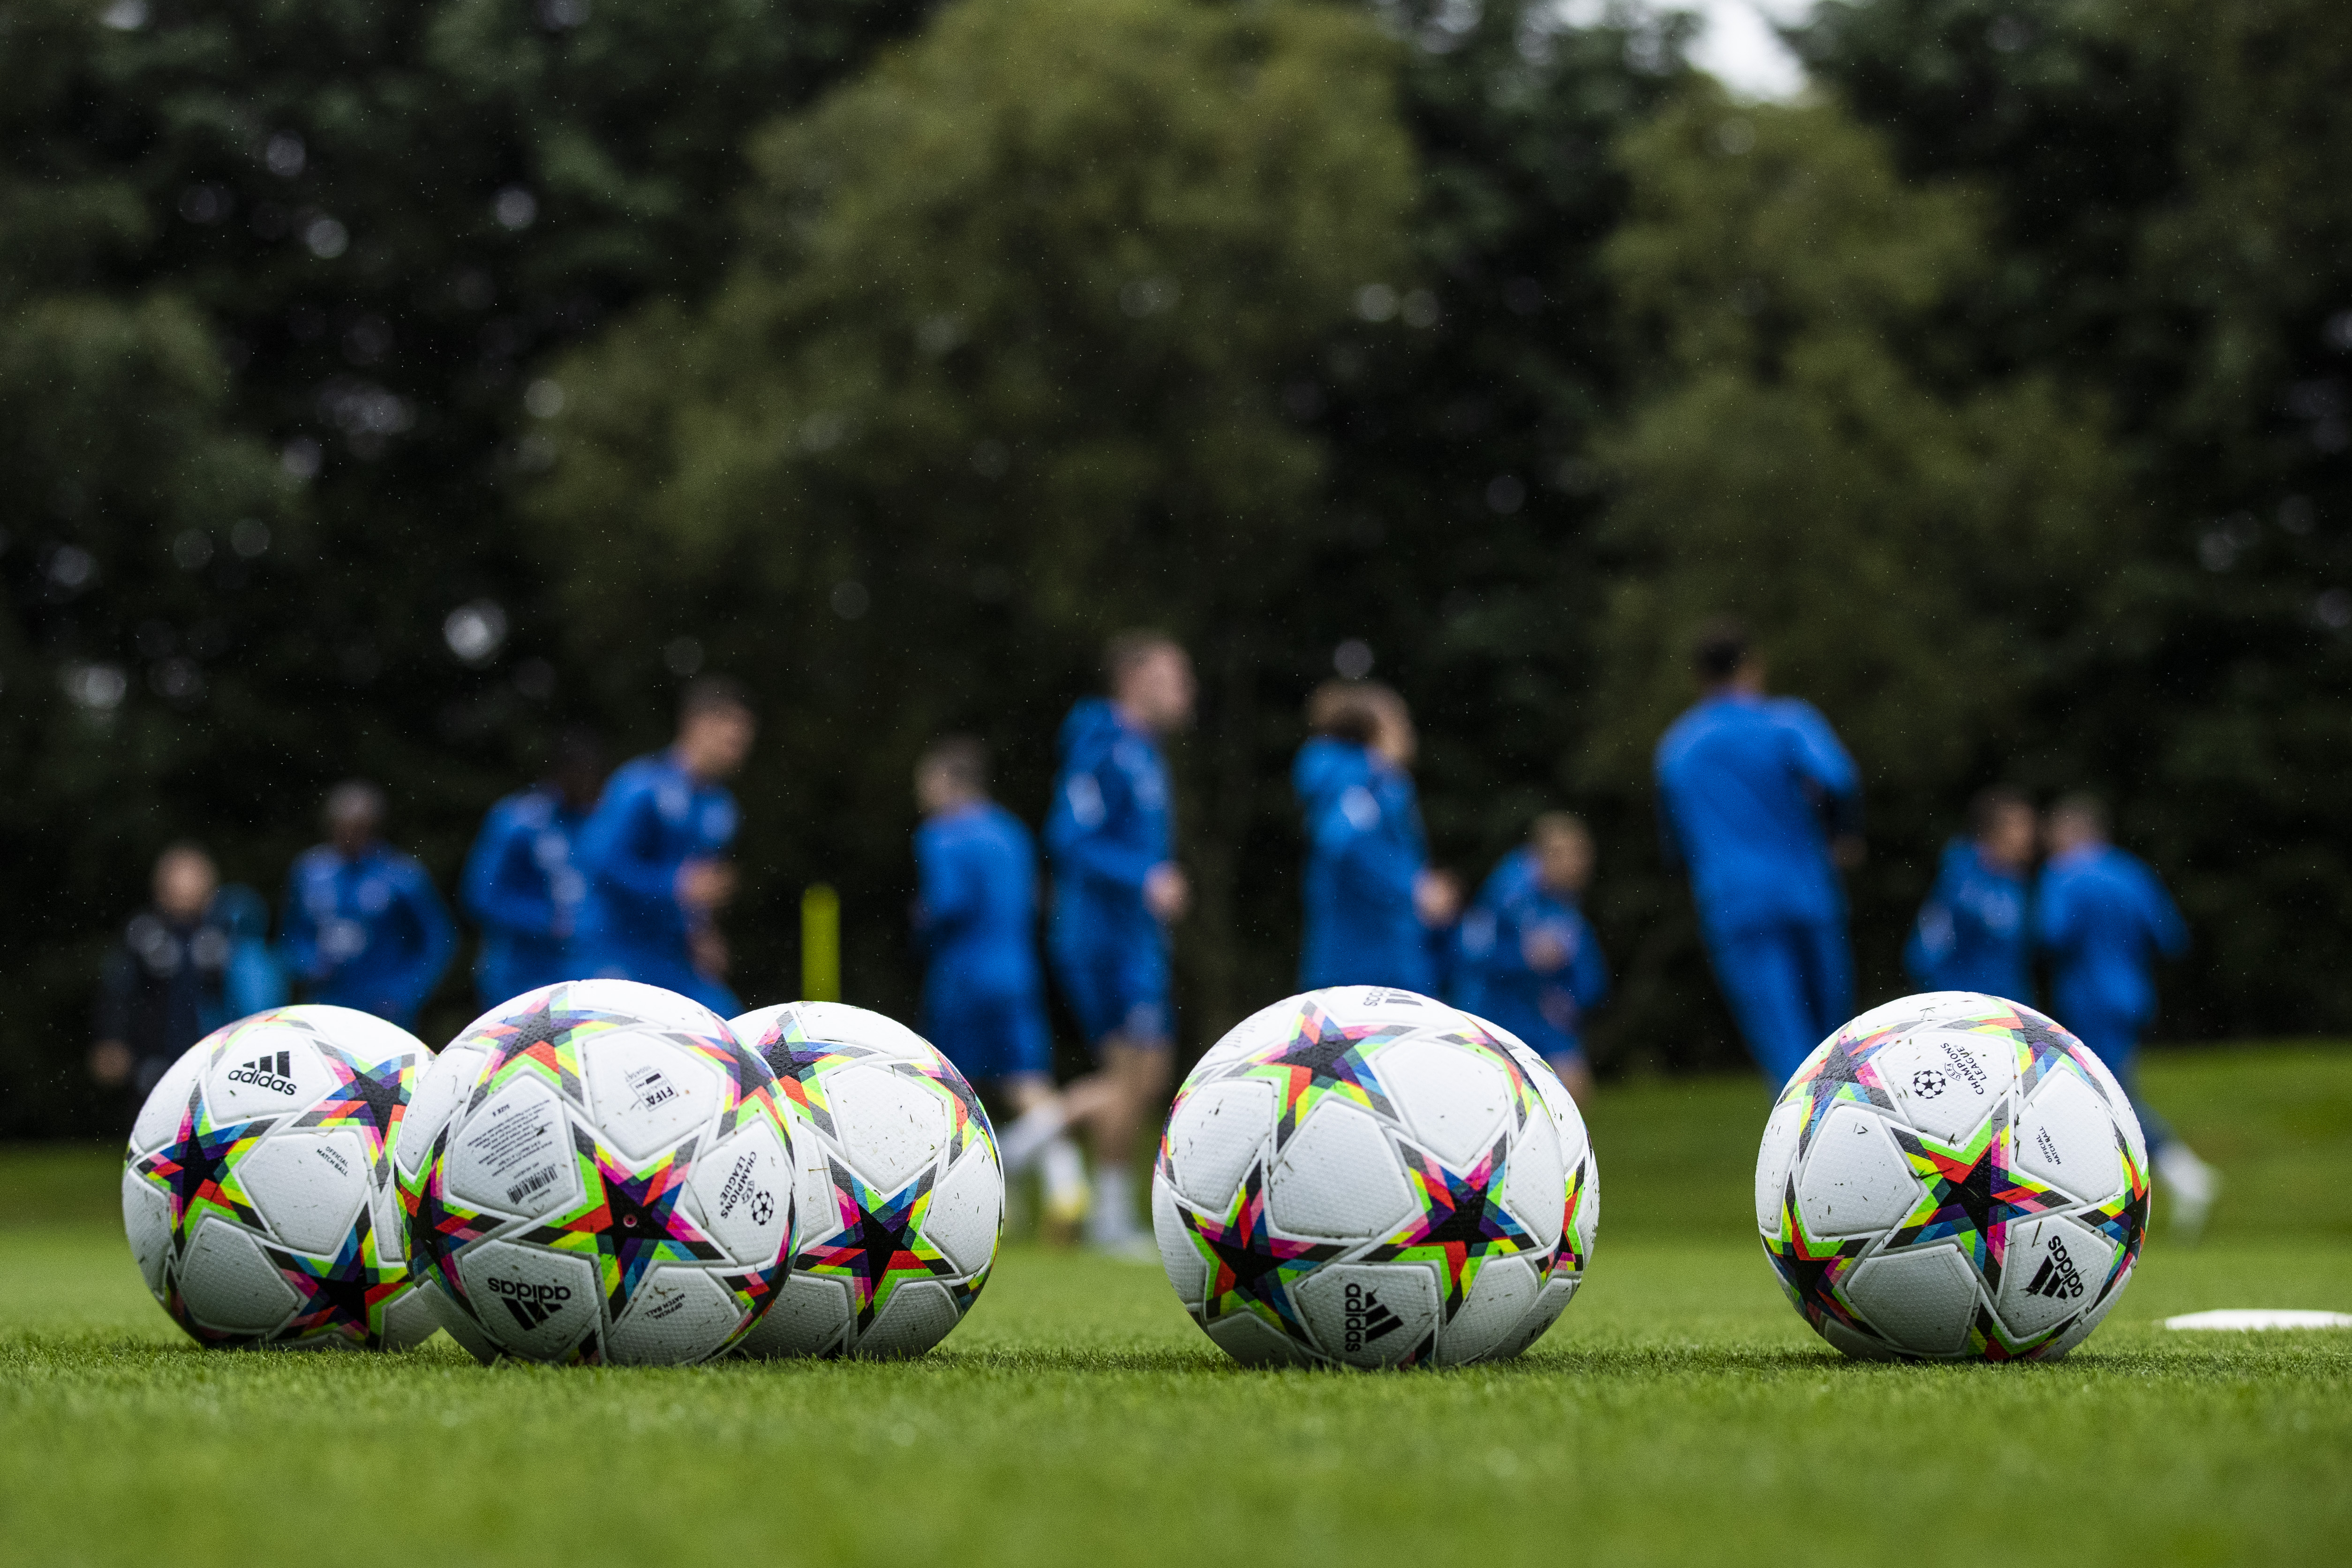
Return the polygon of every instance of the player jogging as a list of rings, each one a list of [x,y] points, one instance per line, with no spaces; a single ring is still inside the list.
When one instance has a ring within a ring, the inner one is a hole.
[[[1577,1100],[1589,1100],[1593,1080],[1581,1045],[1582,1020],[1606,998],[1609,979],[1605,958],[1579,902],[1591,875],[1592,840],[1581,819],[1565,812],[1548,812],[1536,818],[1528,843],[1506,857],[1491,874],[1461,922],[1454,1004],[1510,1031],[1547,1059]]]
[[[476,972],[480,1002],[485,1009],[526,992],[588,973],[575,963],[573,942],[585,881],[575,863],[574,846],[604,780],[604,752],[593,736],[573,731],[561,741],[551,778],[498,801],[488,816],[467,859],[461,884],[462,902],[484,931]]]
[[[1035,847],[1027,827],[988,795],[986,750],[973,738],[955,735],[938,742],[918,762],[915,782],[918,805],[925,818],[913,836],[919,889],[914,913],[915,932],[926,963],[923,994],[924,1034],[964,1073],[1021,1114],[1058,1107],[1052,1073],[1052,1044],[1037,951],[1037,870]],[[1082,1162],[1058,1123],[1046,1137],[1020,1141],[1018,1163],[1000,1146],[1008,1177],[1034,1161],[1042,1162],[1047,1226],[1055,1233],[1066,1233],[1085,1213],[1087,1197]]]
[[[1977,992],[2032,1005],[2027,874],[2036,844],[2037,826],[2032,805],[2018,791],[1998,786],[1980,792],[1969,805],[1968,835],[1947,845],[1937,878],[1920,910],[1904,956],[1907,972],[1924,989]]]
[[[1137,1218],[1131,1165],[1139,1130],[1169,1084],[1171,1026],[1169,928],[1189,901],[1189,882],[1172,859],[1172,801],[1159,740],[1190,723],[1196,696],[1191,662],[1182,647],[1161,633],[1131,630],[1110,638],[1104,658],[1110,696],[1083,700],[1072,709],[1060,732],[1060,766],[1043,833],[1054,879],[1048,946],[1056,979],[1101,1068],[1097,1079],[1072,1086],[1075,1116],[1082,1086],[1092,1110],[1097,1191],[1088,1219],[1088,1239],[1103,1249],[1137,1256],[1151,1247]]]
[[[323,815],[331,841],[303,853],[292,867],[285,905],[283,946],[288,963],[309,1001],[352,1007],[409,1028],[445,972],[457,944],[456,930],[426,869],[415,858],[383,844],[379,837],[385,809],[383,793],[369,782],[353,780],[336,785],[327,797]]]
[[[1700,637],[1695,660],[1706,692],[1663,736],[1654,757],[1665,854],[1687,866],[1703,938],[1716,973],[1755,1060],[1776,1089],[1853,1011],[1853,984],[1843,895],[1832,852],[1849,864],[1861,854],[1859,779],[1853,763],[1822,716],[1808,703],[1764,696],[1765,666],[1737,625],[1718,622]]]
[[[1438,987],[1437,941],[1459,910],[1459,889],[1451,878],[1429,869],[1421,816],[1410,768],[1418,742],[1402,696],[1384,685],[1364,680],[1328,681],[1310,696],[1307,711],[1311,734],[1294,761],[1293,787],[1302,811],[1307,854],[1303,881],[1305,920],[1298,982],[1303,991],[1344,984],[1376,984],[1433,995]]]
[[[677,739],[667,750],[635,759],[614,772],[577,840],[578,863],[587,883],[578,921],[579,959],[589,973],[663,986],[689,996],[729,1018],[743,1010],[723,981],[729,957],[714,917],[735,890],[735,872],[720,858],[734,837],[738,818],[734,799],[718,781],[732,775],[748,760],[757,723],[742,687],[722,677],[706,676],[688,683],[681,697]]]
[[[2035,938],[2053,963],[2053,1016],[2103,1060],[2122,1084],[2140,1121],[2159,1179],[2171,1196],[2175,1228],[2192,1234],[2201,1227],[2220,1188],[2220,1173],[2197,1156],[2138,1096],[2136,1057],[2139,1037],[2157,1013],[2152,967],[2156,956],[2178,957],[2188,949],[2188,930],[2175,904],[2149,868],[2109,842],[2105,812],[2098,801],[2079,795],[2058,802],[2049,817],[2050,857],[2036,889]]]

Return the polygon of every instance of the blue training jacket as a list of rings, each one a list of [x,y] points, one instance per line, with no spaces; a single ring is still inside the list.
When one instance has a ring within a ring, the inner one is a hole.
[[[716,784],[697,781],[667,752],[636,758],[614,772],[575,841],[575,863],[586,883],[576,928],[577,957],[590,973],[691,968],[688,917],[675,892],[678,871],[688,859],[717,856],[731,843],[738,824],[732,795]]]
[[[1829,826],[1850,832],[1859,827],[1859,777],[1853,763],[1822,714],[1803,701],[1731,693],[1710,697],[1683,714],[1663,737],[1654,754],[1666,850],[1687,864],[1702,924],[1710,932],[1731,933],[1787,922],[1816,925],[1843,918],[1844,899],[1828,852]]]
[[[1494,869],[1461,921],[1453,1003],[1516,1034],[1538,1054],[1549,1057],[1580,1050],[1583,1017],[1605,999],[1610,983],[1605,959],[1589,922],[1575,900],[1546,890],[1538,877],[1538,856],[1530,846],[1507,855]],[[1567,961],[1556,969],[1540,973],[1528,964],[1524,944],[1528,935],[1548,931],[1565,946]]]
[[[1972,839],[1953,838],[1945,848],[1938,875],[1921,908],[1904,954],[1906,970],[1925,989],[1979,992],[2030,1005],[2032,1001],[2027,882],[2022,873],[2004,871],[1987,864]]]
[[[920,825],[913,837],[919,884],[915,930],[926,958],[925,1001],[933,1016],[969,1007],[1033,1001],[1042,996],[1042,977],[1035,949],[1037,902],[1036,856],[1027,827],[1003,806],[984,800],[931,817]]]
[[[456,948],[457,932],[426,869],[414,858],[378,843],[350,860],[331,845],[315,847],[297,858],[291,870],[284,908],[283,950],[288,968],[302,982],[306,1000],[364,1010],[406,1027],[438,983]]]
[[[585,974],[574,963],[573,938],[586,881],[575,865],[574,847],[586,815],[568,808],[559,790],[543,784],[506,796],[490,809],[469,855],[461,883],[462,905],[484,929],[476,977],[485,1005],[492,1005],[541,986]]]
[[[2042,871],[2036,897],[2035,937],[2053,961],[2053,999],[2058,1020],[2073,1028],[2076,1018],[2107,1020],[2137,1027],[2153,1019],[2156,1003],[2152,966],[2157,954],[2177,957],[2187,951],[2189,933],[2175,904],[2148,867],[2112,845],[2084,847],[2050,861]]]
[[[1110,700],[1088,698],[1074,706],[1059,731],[1060,767],[1043,831],[1055,889],[1049,932],[1058,953],[1118,951],[1159,954],[1165,942],[1164,930],[1144,903],[1143,889],[1150,871],[1172,858],[1172,805],[1165,763],[1153,737],[1127,722]]]
[[[1437,982],[1429,932],[1414,907],[1413,888],[1426,863],[1426,849],[1414,787],[1410,775],[1378,758],[1366,746],[1319,735],[1302,745],[1294,765],[1292,784],[1304,816],[1307,852],[1304,880],[1305,929],[1299,974],[1302,991],[1343,984],[1378,984],[1429,994]]]

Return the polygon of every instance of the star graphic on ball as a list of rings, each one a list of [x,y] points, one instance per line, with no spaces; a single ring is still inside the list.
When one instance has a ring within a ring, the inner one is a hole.
[[[1292,1281],[1345,1249],[1341,1246],[1290,1239],[1274,1234],[1270,1222],[1263,1166],[1252,1166],[1223,1217],[1199,1212],[1187,1204],[1177,1205],[1179,1216],[1210,1267],[1203,1297],[1203,1320],[1211,1321],[1236,1311],[1250,1310],[1297,1336],[1306,1331],[1287,1289]]]
[[[1343,1026],[1334,1022],[1321,1007],[1311,1004],[1302,1008],[1289,1039],[1259,1053],[1237,1076],[1274,1080],[1281,1098],[1274,1141],[1279,1152],[1309,1111],[1327,1095],[1337,1095],[1393,1122],[1397,1114],[1368,1057],[1371,1048],[1404,1032],[1407,1026],[1391,1023]]]

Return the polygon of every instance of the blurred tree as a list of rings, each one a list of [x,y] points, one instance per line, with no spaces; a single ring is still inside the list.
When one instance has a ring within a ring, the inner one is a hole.
[[[1691,637],[1708,616],[1736,612],[1759,629],[1780,686],[1822,706],[1863,765],[1878,841],[1895,854],[1855,880],[1865,992],[1901,991],[1896,953],[1952,795],[1998,776],[2030,735],[2029,714],[2113,560],[2136,542],[2116,500],[2119,475],[2096,426],[2042,378],[1977,380],[1957,396],[1936,386],[1926,324],[1987,269],[1979,205],[1964,190],[1905,186],[1880,141],[1828,107],[1737,109],[1709,86],[1625,140],[1634,205],[1607,254],[1643,366],[1627,423],[1601,447],[1617,491],[1603,538],[1612,566],[1599,707],[1586,760],[1591,784],[1627,802],[1646,799],[1654,742],[1697,691],[1686,658]],[[1683,1005],[1658,959],[1645,952],[1615,1027],[1659,1037],[1644,1013]],[[1669,921],[1651,940],[1685,953],[1690,926]]]
[[[2352,762],[2352,203],[2340,174],[2352,152],[2352,112],[2340,86],[2352,68],[2352,12],[2307,0],[2217,7],[2174,0],[2019,7],[1990,0],[1832,0],[1796,39],[1812,68],[1887,136],[1914,177],[1967,176],[1987,195],[1994,263],[1945,333],[1956,375],[2026,362],[2103,400],[2135,491],[2158,520],[2112,563],[2064,680],[2051,686],[2021,779],[2050,787],[2092,786],[2116,798],[2126,837],[2175,880],[2200,941],[2171,997],[2166,1027],[2192,1033],[2352,1025],[2352,984],[2334,958],[2352,908],[2352,835],[2334,804],[2333,780]]]
[[[868,76],[761,140],[739,261],[707,308],[651,307],[562,369],[556,468],[533,501],[553,557],[572,562],[565,600],[578,637],[594,643],[684,600],[719,606],[709,649],[770,695],[772,732],[751,795],[753,898],[777,907],[808,870],[846,866],[857,879],[856,949],[896,948],[905,854],[907,766],[940,727],[982,728],[1005,745],[1007,798],[1034,813],[1052,761],[1046,743],[1101,635],[1129,622],[1163,625],[1196,647],[1207,679],[1207,721],[1184,765],[1186,837],[1202,895],[1184,948],[1206,1006],[1227,1015],[1282,979],[1288,954],[1248,943],[1238,909],[1240,837],[1266,786],[1251,683],[1276,654],[1319,517],[1325,447],[1284,416],[1279,389],[1349,311],[1359,283],[1399,268],[1413,186],[1410,147],[1394,113],[1397,54],[1360,16],[1326,5],[1224,8],[1176,0],[1007,1],[955,7]]]
[[[705,289],[730,239],[747,128],[804,101],[924,13],[919,0],[635,0],[628,5],[435,0],[191,7],[179,0],[26,0],[0,25],[0,420],[10,482],[0,504],[0,852],[45,894],[0,919],[0,1131],[57,1127],[74,1114],[94,951],[138,903],[154,851],[181,834],[211,841],[232,875],[276,892],[327,781],[373,773],[394,792],[394,833],[451,878],[482,805],[527,770],[553,713],[587,711],[559,672],[537,564],[499,520],[509,488],[541,465],[527,367],[646,293]],[[657,668],[677,625],[647,626],[613,656]],[[436,1026],[461,1020],[471,988],[454,973]]]

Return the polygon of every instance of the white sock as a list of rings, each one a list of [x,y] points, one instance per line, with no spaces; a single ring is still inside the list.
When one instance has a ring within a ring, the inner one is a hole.
[[[1067,1121],[1058,1100],[1046,1100],[1016,1119],[1000,1138],[998,1146],[1001,1167],[1008,1176],[1029,1167],[1048,1142],[1064,1132]]]
[[[1094,1204],[1089,1215],[1089,1238],[1100,1246],[1124,1243],[1136,1234],[1137,1226],[1133,1211],[1134,1194],[1132,1173],[1121,1164],[1103,1163],[1095,1173]]]
[[[2218,1186],[2218,1173],[2184,1144],[2175,1139],[2163,1146],[2155,1160],[2158,1180],[2174,1187],[2177,1198],[2188,1204],[2206,1204],[2211,1201]]]
[[[1069,1215],[1087,1206],[1087,1186],[1083,1160],[1076,1144],[1066,1136],[1057,1134],[1043,1143],[1039,1155],[1046,1207]]]

